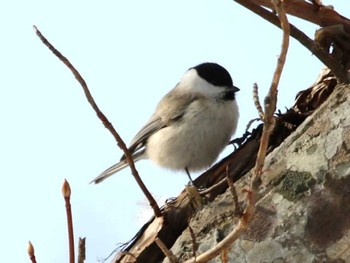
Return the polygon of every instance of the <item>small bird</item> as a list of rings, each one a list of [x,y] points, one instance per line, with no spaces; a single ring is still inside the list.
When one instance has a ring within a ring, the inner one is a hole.
[[[206,62],[198,65],[187,70],[178,84],[160,100],[155,111],[149,120],[136,135],[128,148],[135,162],[141,159],[150,159],[159,166],[173,170],[185,170],[191,181],[190,171],[198,171],[210,167],[230,140],[236,129],[239,116],[238,107],[235,98],[236,92],[240,90],[233,85],[232,79],[228,71],[218,64]],[[124,154],[120,161],[103,172],[92,181],[97,184],[117,172],[128,166]]]

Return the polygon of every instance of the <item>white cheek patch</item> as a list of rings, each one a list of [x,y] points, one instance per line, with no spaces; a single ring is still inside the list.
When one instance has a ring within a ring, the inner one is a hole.
[[[222,87],[214,86],[203,79],[198,75],[196,70],[194,69],[189,69],[184,75],[181,80],[179,88],[183,90],[183,92],[189,92],[198,93],[203,95],[207,97],[218,97],[218,95],[224,91],[225,87]]]

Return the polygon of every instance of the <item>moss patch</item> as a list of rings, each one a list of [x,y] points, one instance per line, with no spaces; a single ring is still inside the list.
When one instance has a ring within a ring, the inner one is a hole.
[[[290,201],[296,201],[302,197],[303,197],[304,192],[308,191],[310,188],[316,184],[316,180],[312,177],[310,173],[306,172],[286,171],[269,183],[276,186],[276,192],[280,193],[283,197]]]

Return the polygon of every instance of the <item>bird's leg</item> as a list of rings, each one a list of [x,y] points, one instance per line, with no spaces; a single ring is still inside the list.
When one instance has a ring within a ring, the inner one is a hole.
[[[194,182],[193,181],[189,171],[187,167],[185,167],[185,170],[187,175],[189,179],[191,184],[194,186],[195,186]]]

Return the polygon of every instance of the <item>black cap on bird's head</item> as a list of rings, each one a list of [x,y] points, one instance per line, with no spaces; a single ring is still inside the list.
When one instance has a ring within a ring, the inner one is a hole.
[[[197,71],[198,75],[209,83],[215,86],[220,86],[233,87],[235,92],[240,90],[237,87],[233,86],[233,82],[231,77],[229,73],[225,68],[220,65],[216,63],[207,62],[198,65],[192,68]]]

